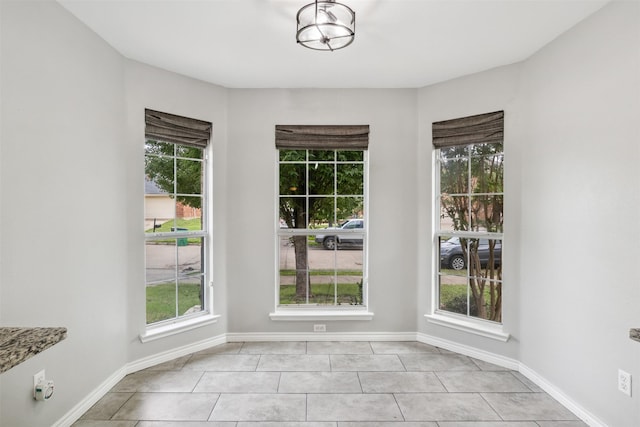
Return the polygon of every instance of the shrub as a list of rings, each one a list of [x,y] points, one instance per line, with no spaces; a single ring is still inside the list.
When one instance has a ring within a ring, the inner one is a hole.
[[[459,295],[449,299],[448,301],[442,301],[440,308],[443,310],[466,315],[467,313],[467,295]],[[472,296],[469,300],[470,306],[469,315],[473,316],[477,316],[478,311],[475,299]]]

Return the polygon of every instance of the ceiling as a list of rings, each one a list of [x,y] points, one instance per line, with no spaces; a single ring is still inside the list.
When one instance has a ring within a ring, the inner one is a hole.
[[[298,45],[295,40],[297,10],[312,0],[57,0],[68,10],[126,57],[167,70],[230,88],[415,88],[521,61],[606,4],[608,0],[364,0],[340,0],[356,11],[356,38],[352,45],[334,52],[314,51]]]

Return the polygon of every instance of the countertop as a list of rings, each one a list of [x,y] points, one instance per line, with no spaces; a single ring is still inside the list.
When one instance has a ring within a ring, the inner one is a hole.
[[[67,337],[67,329],[63,327],[0,327],[0,373],[4,372],[23,362],[33,356],[47,349],[61,341]]]

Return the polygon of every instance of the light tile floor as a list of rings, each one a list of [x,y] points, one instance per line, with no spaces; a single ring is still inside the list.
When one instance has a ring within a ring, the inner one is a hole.
[[[333,427],[586,427],[576,416],[517,372],[417,342],[247,342],[224,344],[128,375],[77,421],[75,427]]]

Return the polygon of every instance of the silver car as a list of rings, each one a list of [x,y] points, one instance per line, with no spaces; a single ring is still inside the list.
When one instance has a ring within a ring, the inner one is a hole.
[[[442,268],[449,268],[455,270],[461,270],[466,268],[466,261],[459,237],[454,237],[442,242],[440,248],[440,260]],[[487,239],[480,239],[479,241],[477,250],[482,266],[486,266],[489,259],[489,243]],[[501,241],[496,239],[494,250],[494,261],[496,266],[499,266],[501,262]]]
[[[325,249],[332,250],[336,248],[336,244],[338,247],[345,246],[363,246],[363,235],[358,233],[354,234],[331,234],[330,230],[356,230],[358,229],[363,230],[364,226],[364,219],[351,219],[343,222],[337,227],[329,227],[322,230],[327,230],[325,234],[319,234],[315,236],[316,243],[321,244]]]

